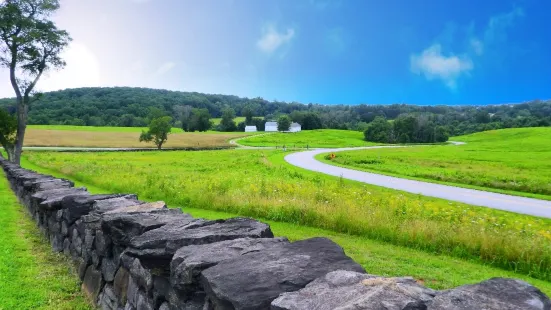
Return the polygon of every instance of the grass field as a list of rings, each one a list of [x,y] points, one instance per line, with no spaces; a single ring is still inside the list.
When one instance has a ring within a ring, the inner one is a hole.
[[[164,200],[173,205],[221,211],[347,233],[434,253],[442,253],[460,258],[476,260],[543,279],[551,280],[551,220],[537,218],[415,195],[318,174],[290,166],[283,161],[284,152],[273,150],[230,150],[225,151],[121,153],[60,153],[26,152],[26,158],[29,163],[56,171],[72,178],[114,192],[139,193],[142,198]]]
[[[551,128],[519,128],[482,132],[460,137],[455,137],[449,140],[468,142],[459,146],[425,146],[402,148],[351,151],[336,153],[336,158],[331,161],[327,160],[324,154],[318,155],[318,159],[326,162],[361,170],[462,186],[488,189],[513,194],[546,199],[551,199]]]
[[[145,143],[139,142],[139,136],[143,128],[135,127],[99,127],[77,126],[49,126],[29,126],[25,139],[25,146],[76,147],[112,147],[145,148],[155,147],[152,143]],[[252,134],[243,132],[227,133],[215,132],[211,131],[203,133],[196,132],[192,133],[184,133],[181,129],[173,128],[173,132],[169,137],[167,143],[162,146],[166,148],[177,147],[206,147],[229,146],[228,141],[235,138],[244,137]]]
[[[234,120],[235,123],[238,124],[245,121],[245,117],[235,117]],[[212,121],[214,126],[219,125],[221,121],[221,118],[212,118],[211,121]]]
[[[513,277],[522,279],[536,286],[547,294],[551,296],[551,282],[539,280],[517,273],[480,264],[479,260],[472,261],[464,260],[444,255],[438,255],[374,240],[361,236],[357,236],[294,224],[262,219],[270,225],[276,236],[285,236],[292,240],[296,240],[320,236],[332,239],[344,248],[345,252],[364,267],[369,273],[386,276],[412,276],[429,287],[436,289],[447,289],[461,285],[479,282],[492,277]],[[77,186],[86,186],[91,193],[109,193],[113,191],[90,184],[78,181],[75,177],[69,176],[52,170],[39,167],[23,158],[23,165],[28,168],[61,177],[67,177],[75,181]],[[183,210],[197,217],[212,219],[226,218],[238,216],[239,214],[200,209],[183,206]],[[140,192],[140,198],[144,200],[144,196]],[[169,205],[173,208],[177,205]]]
[[[81,292],[77,275],[70,270],[71,263],[61,255],[55,254],[51,251],[49,243],[39,232],[34,223],[19,204],[9,187],[3,172],[0,168],[0,309],[10,310],[17,309],[92,309],[87,303]]]
[[[352,147],[356,147],[374,145],[374,143],[364,141],[363,133],[356,131],[323,129],[319,130],[302,131],[297,133],[277,133],[266,135],[261,135],[245,139],[241,139],[238,143],[248,146],[281,146],[306,148],[304,147],[308,146],[311,148],[319,148]]]

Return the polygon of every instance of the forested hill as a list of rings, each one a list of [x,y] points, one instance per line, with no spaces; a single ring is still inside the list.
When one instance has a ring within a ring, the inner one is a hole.
[[[247,109],[251,109],[254,116],[272,119],[281,114],[290,114],[293,119],[299,118],[306,113],[316,114],[321,121],[321,127],[328,128],[361,130],[378,115],[390,119],[396,119],[399,115],[412,114],[445,127],[451,135],[461,134],[499,128],[549,126],[551,122],[551,101],[535,101],[519,104],[480,106],[421,106],[401,104],[387,105],[328,105],[292,103],[265,100],[261,98],[244,98],[226,95],[219,95],[140,88],[116,87],[114,88],[88,88],[70,89],[46,93],[31,108],[29,115],[29,124],[58,124],[104,126],[145,126],[152,108],[158,108],[166,114],[176,116],[179,110],[176,106],[190,106],[196,108],[207,108],[213,118],[220,117],[224,108],[228,106],[234,109],[237,116],[242,116]],[[0,99],[0,106],[13,111],[14,99]]]

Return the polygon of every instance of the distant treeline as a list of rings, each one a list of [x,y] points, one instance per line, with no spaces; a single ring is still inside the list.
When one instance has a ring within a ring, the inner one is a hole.
[[[188,120],[194,122],[194,127],[202,129],[206,126],[206,111],[210,118],[220,118],[225,112],[240,116],[251,115],[255,117],[254,122],[261,129],[265,120],[277,120],[280,115],[288,114],[292,120],[301,124],[304,130],[321,128],[342,129],[365,131],[370,123],[378,116],[388,120],[394,120],[401,116],[412,116],[426,120],[450,136],[494,129],[518,127],[538,127],[551,125],[551,101],[535,101],[517,104],[482,106],[422,106],[402,104],[384,105],[336,105],[304,104],[293,102],[268,101],[261,98],[243,98],[235,96],[206,94],[191,92],[181,92],[141,88],[117,87],[115,88],[80,88],[46,93],[31,107],[29,115],[29,124],[143,127],[147,125],[153,114],[161,113],[173,117],[176,126],[185,128],[186,124],[182,123],[182,112],[190,109],[203,109],[195,112],[197,118]],[[13,113],[14,107],[14,99],[0,99],[0,106]],[[227,124],[216,129],[222,130],[242,130],[244,126]]]

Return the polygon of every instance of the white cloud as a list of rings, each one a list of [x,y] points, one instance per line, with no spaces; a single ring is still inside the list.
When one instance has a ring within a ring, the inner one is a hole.
[[[506,32],[507,28],[511,27],[517,18],[524,16],[524,12],[522,8],[518,8],[518,7],[507,13],[504,13],[493,16],[490,19],[484,34],[484,40],[490,42],[497,41],[501,40],[502,41],[506,39]]]
[[[170,62],[166,62],[160,66],[154,74],[155,77],[161,76],[165,74],[171,70],[176,66],[176,63],[172,62],[168,61]]]
[[[467,73],[473,69],[473,63],[469,57],[465,55],[461,56],[452,55],[446,56],[442,54],[442,49],[440,44],[434,44],[418,55],[410,55],[410,70],[416,74],[423,74],[428,80],[439,79],[443,81],[448,88],[455,89],[457,85],[457,79],[461,76]]]
[[[100,64],[94,53],[81,43],[73,42],[69,46],[61,55],[66,62],[66,67],[61,70],[48,72],[37,84],[37,90],[44,91],[51,91],[69,88],[100,86],[101,84]]]
[[[471,38],[470,43],[471,47],[476,55],[482,55],[484,52],[484,43],[481,41],[475,38]]]
[[[279,33],[274,26],[268,26],[263,29],[263,34],[261,38],[257,42],[257,47],[262,51],[266,53],[271,54],[280,47],[284,45],[289,43],[293,38],[295,34],[295,29],[289,28],[284,32]]]

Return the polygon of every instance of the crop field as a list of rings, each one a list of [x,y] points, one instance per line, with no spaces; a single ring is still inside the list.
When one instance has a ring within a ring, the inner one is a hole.
[[[468,144],[457,146],[424,146],[401,148],[350,151],[336,153],[336,158],[330,161],[326,159],[324,154],[318,155],[318,159],[325,162],[361,170],[391,175],[476,188],[551,200],[551,128],[522,128],[500,130],[483,132],[465,136],[455,137],[449,140],[466,142]]]
[[[483,208],[391,190],[318,174],[290,166],[283,161],[284,152],[275,150],[229,150],[192,152],[64,153],[27,152],[25,160],[29,163],[112,192],[138,193],[142,198],[167,201],[171,205],[226,212],[274,221],[319,228],[364,237],[431,253],[443,254],[484,263],[551,281],[551,220]]]
[[[75,126],[29,126],[25,140],[25,146],[71,147],[107,147],[150,148],[155,146],[151,143],[139,142],[139,135],[144,128],[134,127],[97,127]],[[232,139],[251,135],[251,133],[237,132],[232,133],[210,132],[190,132],[186,133],[179,129],[173,128],[173,133],[169,135],[168,141],[162,146],[166,148],[175,147],[206,147],[229,146],[228,141]]]
[[[92,309],[87,303],[80,289],[78,277],[74,272],[68,273],[71,263],[63,256],[52,252],[49,243],[40,233],[28,215],[18,203],[9,186],[3,171],[0,168],[0,309]]]
[[[322,129],[320,130],[313,130],[303,131],[296,133],[276,133],[256,136],[245,139],[241,139],[238,143],[248,146],[282,146],[302,148],[310,147],[311,148],[325,148],[348,147],[355,147],[375,145],[376,144],[364,141],[363,132],[343,130]]]

